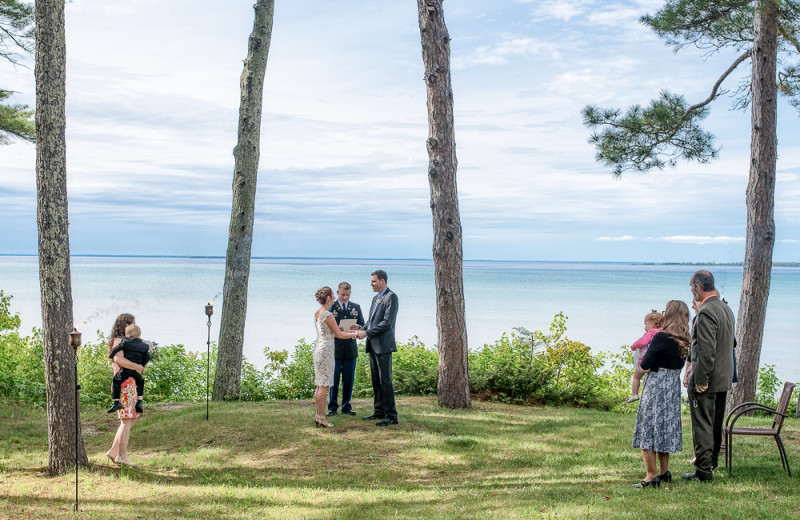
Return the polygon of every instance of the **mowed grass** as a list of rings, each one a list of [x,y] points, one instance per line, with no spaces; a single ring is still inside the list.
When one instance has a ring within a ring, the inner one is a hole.
[[[314,428],[312,402],[212,403],[208,422],[205,405],[150,405],[134,427],[129,451],[136,468],[109,466],[104,454],[110,445],[118,422],[100,409],[83,409],[84,441],[93,467],[80,470],[80,513],[73,514],[75,473],[53,478],[47,475],[46,413],[4,402],[0,408],[0,519],[74,518],[169,519],[356,519],[387,518],[421,519],[624,518],[797,518],[800,510],[799,476],[789,478],[782,469],[775,444],[769,439],[736,439],[733,478],[721,467],[711,484],[681,481],[679,474],[690,469],[691,443],[689,419],[684,415],[684,451],[673,456],[671,470],[678,479],[658,490],[631,488],[644,474],[640,452],[630,447],[635,416],[572,408],[527,407],[475,401],[472,410],[456,411],[439,408],[434,397],[407,397],[398,399],[400,425],[381,429],[359,417],[336,416],[333,429]],[[796,472],[800,472],[799,420],[790,418],[783,437]],[[371,403],[363,399],[354,403],[359,412],[368,412]],[[750,424],[765,424],[768,418],[754,418]]]

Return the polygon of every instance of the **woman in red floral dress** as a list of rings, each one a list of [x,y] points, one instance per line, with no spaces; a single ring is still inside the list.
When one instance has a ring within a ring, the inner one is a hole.
[[[122,383],[121,388],[120,402],[123,408],[117,412],[120,423],[112,445],[106,454],[108,459],[113,462],[124,465],[134,465],[128,460],[127,450],[131,429],[139,415],[135,408],[137,396],[135,380],[131,377]],[[118,316],[112,329],[108,344],[108,353],[124,338],[125,327],[136,322],[134,316],[126,313]],[[115,374],[121,367],[131,369],[141,373],[145,368],[126,359],[123,353],[118,352],[112,360],[112,366]]]

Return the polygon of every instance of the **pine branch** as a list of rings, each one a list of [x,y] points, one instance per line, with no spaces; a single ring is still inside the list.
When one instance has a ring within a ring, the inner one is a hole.
[[[741,63],[751,57],[751,51],[747,50],[735,60],[714,84],[708,97],[701,102],[688,106],[683,97],[665,91],[646,108],[636,106],[630,107],[625,115],[621,115],[618,109],[602,109],[592,106],[585,106],[583,112],[584,125],[591,128],[603,127],[601,131],[592,134],[589,141],[597,147],[597,159],[612,167],[616,177],[626,170],[643,171],[676,164],[678,157],[705,163],[716,157],[718,151],[712,146],[713,136],[699,127],[698,122],[705,118],[708,105],[722,94],[721,85]]]
[[[778,28],[781,35],[789,42],[794,46],[796,50],[800,53],[800,43],[794,34],[790,34],[780,22],[778,22]]]

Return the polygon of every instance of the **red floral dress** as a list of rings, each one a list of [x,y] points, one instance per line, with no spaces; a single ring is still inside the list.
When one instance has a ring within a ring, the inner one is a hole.
[[[135,381],[131,376],[121,384],[120,404],[124,407],[116,412],[119,419],[132,418],[138,418],[140,414],[135,410],[135,406],[137,399],[137,393]],[[120,369],[120,368],[117,364],[112,362],[113,371],[115,375]],[[115,341],[115,345],[119,340]]]

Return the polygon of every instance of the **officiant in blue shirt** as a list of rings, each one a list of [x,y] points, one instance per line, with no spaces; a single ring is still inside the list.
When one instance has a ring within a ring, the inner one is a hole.
[[[339,407],[338,398],[340,375],[342,384],[341,413],[351,415],[357,415],[352,408],[351,403],[358,352],[356,339],[335,339],[334,341],[334,353],[335,363],[333,383],[330,390],[328,410],[326,415],[336,415]],[[351,284],[342,281],[337,288],[337,299],[330,309],[338,325],[342,319],[355,319],[358,326],[363,326],[365,323],[361,308],[358,304],[349,301],[351,293]]]

